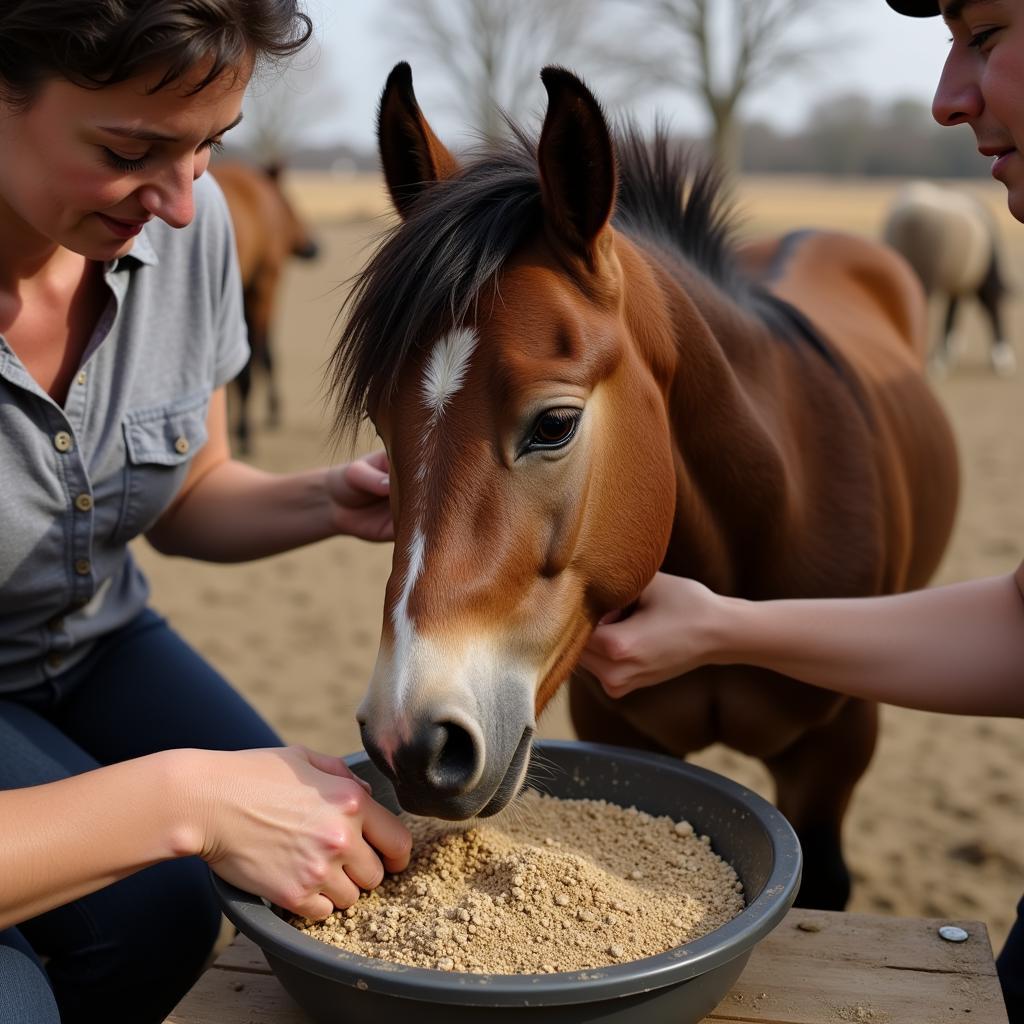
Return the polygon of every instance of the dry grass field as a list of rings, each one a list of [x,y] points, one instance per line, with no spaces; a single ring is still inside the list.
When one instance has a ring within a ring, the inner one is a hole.
[[[851,910],[986,920],[998,949],[1024,885],[1024,856],[1020,840],[1024,818],[1024,725],[1018,721],[949,717],[885,708],[880,748],[854,800],[845,836],[856,879]],[[223,567],[163,559],[141,543],[138,554],[152,581],[154,604],[258,706],[287,739],[342,754],[359,748],[354,712],[375,659],[384,587],[390,565],[390,550],[343,538],[251,565]],[[290,189],[301,209],[318,225],[324,256],[318,263],[290,268],[278,321],[276,346],[284,398],[284,425],[276,433],[257,432],[253,463],[270,470],[288,472],[341,456],[330,450],[320,380],[348,279],[362,264],[374,234],[388,221],[378,179],[291,178]],[[992,377],[985,360],[985,330],[973,316],[967,320],[968,346],[959,367],[935,385],[954,423],[961,450],[965,486],[955,536],[936,583],[1010,571],[1024,555],[1024,370],[1010,380]],[[835,182],[782,178],[744,181],[738,190],[742,233],[758,234],[805,226],[829,226],[874,235],[897,182]],[[1009,330],[1024,358],[1023,231],[1005,212],[1002,188],[980,184],[975,187],[998,214],[1017,291]],[[761,767],[724,749],[711,748],[693,759],[771,795]],[[571,736],[564,705],[558,701],[542,724],[543,736]]]

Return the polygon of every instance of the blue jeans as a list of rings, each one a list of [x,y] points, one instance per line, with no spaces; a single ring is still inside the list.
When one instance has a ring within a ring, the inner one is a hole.
[[[198,976],[218,933],[220,913],[205,864],[196,857],[163,862],[0,933],[0,1024],[81,1024],[101,1020],[108,1024],[155,1024],[162,1021]],[[23,692],[0,697],[0,790],[52,782],[105,765],[170,748],[241,749],[280,745],[280,738],[238,694],[152,610],[146,610],[127,626],[101,641],[82,664],[55,678]]]

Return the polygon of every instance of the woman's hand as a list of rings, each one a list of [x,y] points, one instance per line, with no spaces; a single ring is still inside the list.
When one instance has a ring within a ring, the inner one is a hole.
[[[658,573],[639,597],[635,611],[627,618],[619,620],[607,615],[596,627],[583,651],[579,664],[595,676],[609,696],[617,699],[638,688],[652,686],[678,676],[709,662],[711,653],[711,623],[722,599],[694,580]]]
[[[200,854],[217,874],[233,884],[308,919],[324,919],[337,907],[345,908],[356,902],[361,890],[372,890],[383,880],[385,871],[396,872],[407,867],[411,846],[410,833],[396,816],[374,801],[365,784],[355,778],[342,759],[296,746],[242,751],[192,751],[191,769],[199,780],[191,820],[198,820]]]
[[[380,450],[348,463],[333,467],[327,471],[325,484],[338,532],[373,541],[389,541],[394,539],[393,521],[389,500],[389,466],[386,451]]]

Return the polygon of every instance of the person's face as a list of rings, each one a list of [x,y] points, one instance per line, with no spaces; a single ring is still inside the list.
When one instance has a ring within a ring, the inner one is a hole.
[[[979,151],[993,159],[992,175],[1007,187],[1009,209],[1015,218],[1024,222],[1024,114],[1024,0],[942,0],[942,11],[952,35],[951,45],[933,102],[933,116],[942,125],[969,124],[975,133]]]
[[[22,236],[54,243],[96,260],[109,260],[127,253],[145,221],[157,216],[173,227],[187,226],[194,214],[192,184],[207,168],[211,151],[226,130],[238,122],[249,73],[230,70],[196,94],[187,95],[188,87],[199,78],[187,78],[150,94],[146,89],[159,79],[159,71],[95,90],[59,78],[46,81],[25,110],[0,104],[0,233],[6,225]]]

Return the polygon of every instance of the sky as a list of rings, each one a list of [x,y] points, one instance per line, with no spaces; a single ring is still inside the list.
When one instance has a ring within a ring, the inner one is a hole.
[[[803,73],[778,80],[753,95],[744,109],[745,116],[764,119],[783,130],[799,129],[814,106],[826,97],[857,91],[879,102],[910,97],[929,103],[948,46],[948,32],[938,18],[914,19],[895,15],[882,0],[846,0],[830,8],[819,24],[807,21],[797,38],[812,50],[823,48],[813,74]],[[323,144],[342,141],[359,149],[373,149],[376,105],[389,70],[401,59],[412,64],[418,99],[438,134],[452,145],[466,140],[465,127],[450,109],[438,79],[438,59],[425,49],[418,52],[402,42],[393,28],[395,5],[389,0],[306,0],[306,9],[314,20],[320,49],[317,90],[322,102],[305,105],[317,110],[314,117],[305,109],[302,141]],[[701,134],[707,124],[698,104],[676,91],[637,100],[630,112],[643,124],[652,122],[656,114],[668,118],[671,125],[686,134]],[[537,108],[543,107],[543,90],[537,78]],[[599,83],[588,81],[592,89],[599,94]]]

